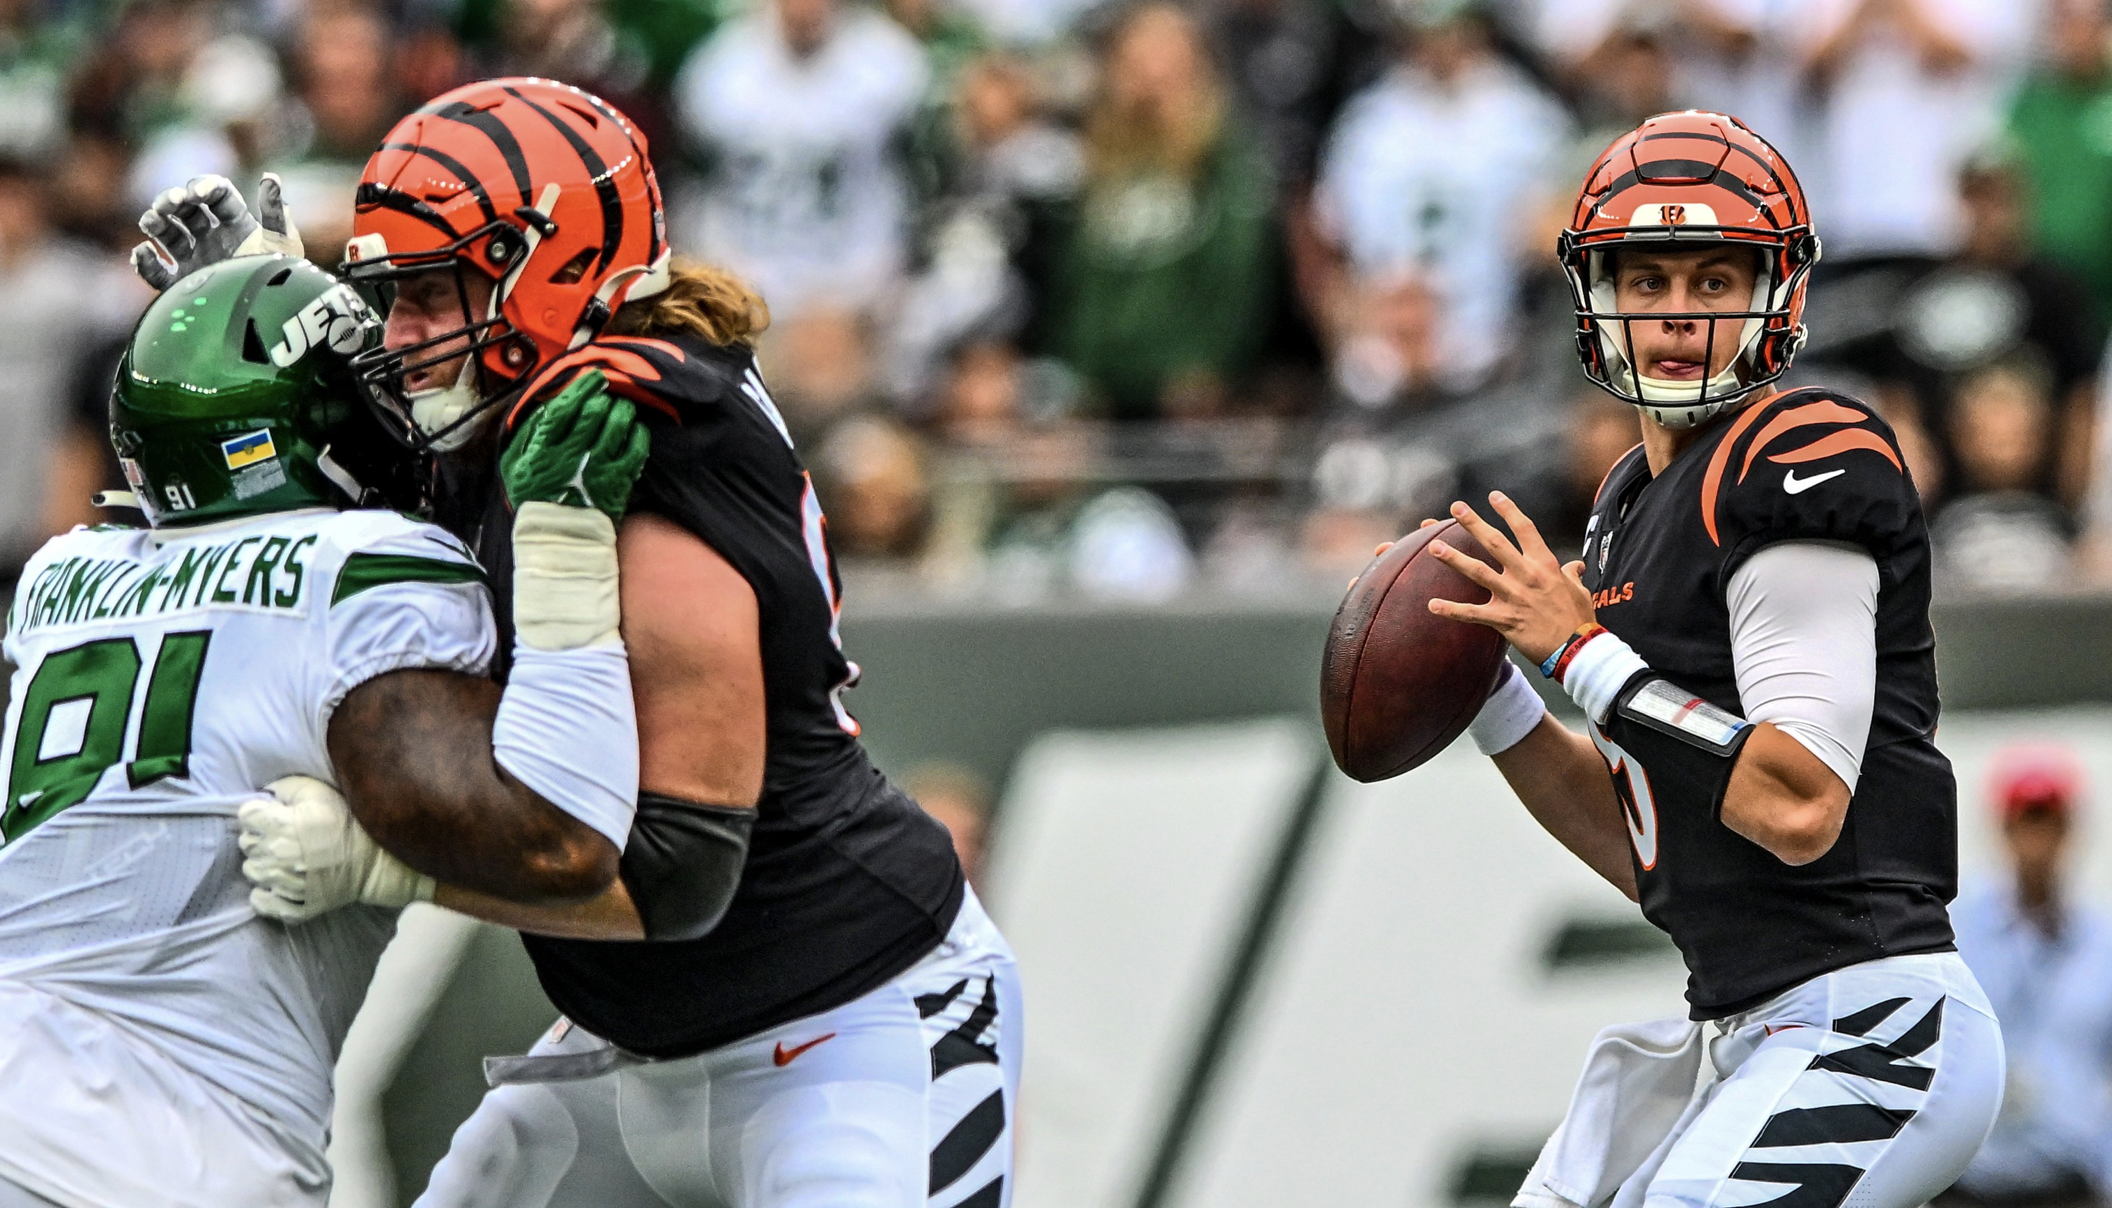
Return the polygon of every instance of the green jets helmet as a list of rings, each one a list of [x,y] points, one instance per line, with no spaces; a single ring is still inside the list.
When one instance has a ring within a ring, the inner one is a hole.
[[[418,467],[412,455],[389,438],[361,400],[349,366],[350,357],[378,344],[383,323],[355,288],[302,259],[274,255],[237,257],[203,268],[172,285],[145,311],[121,360],[111,399],[111,439],[141,509],[153,527],[192,525],[313,506],[415,506]]]

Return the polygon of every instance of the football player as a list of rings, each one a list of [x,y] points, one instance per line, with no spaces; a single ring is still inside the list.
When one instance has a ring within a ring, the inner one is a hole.
[[[0,1206],[264,1208],[325,1203],[332,1063],[401,905],[435,895],[432,881],[386,860],[346,825],[302,837],[366,903],[295,930],[257,916],[237,848],[238,810],[265,783],[297,796],[340,778],[505,832],[527,855],[502,891],[546,905],[590,898],[612,879],[634,806],[638,772],[630,678],[612,601],[582,609],[580,585],[521,570],[514,578],[513,678],[503,692],[486,675],[498,638],[483,570],[455,537],[371,503],[401,502],[400,453],[358,397],[348,358],[380,340],[382,323],[353,289],[302,260],[260,255],[230,259],[178,280],[143,315],[122,360],[111,404],[111,437],[149,527],[74,528],[31,558],[10,613],[5,652],[15,665],[0,832]],[[501,473],[516,541],[603,549],[613,574],[614,526],[646,455],[632,409],[589,379],[537,413]]]
[[[616,1208],[707,1200],[741,1208],[848,1204],[994,1208],[1006,1202],[1020,1040],[1019,991],[1011,953],[966,886],[946,832],[871,766],[839,696],[857,677],[837,640],[840,587],[815,491],[757,368],[752,346],[768,312],[742,284],[717,271],[672,264],[645,139],[600,98],[547,80],[499,79],[466,86],[430,102],[390,131],[359,187],[346,271],[387,299],[385,342],[357,363],[370,400],[414,453],[438,456],[441,518],[496,572],[543,553],[513,539],[494,467],[520,441],[522,417],[590,371],[632,402],[652,434],[651,456],[618,542],[625,641],[634,654],[642,791],[617,880],[594,902],[553,906],[486,900],[473,912],[520,928],[545,990],[564,1015],[529,1056],[492,1064],[493,1088],[436,1170],[420,1205]],[[348,771],[344,805],[314,794],[256,822],[260,846],[289,849],[307,811],[349,810],[377,844],[445,883],[517,861],[510,836],[373,791]],[[166,195],[141,224],[182,265],[258,231],[235,191],[214,180]],[[309,852],[256,870],[260,886],[305,914],[353,900],[312,883],[327,857]],[[265,229],[291,232],[281,210]]]
[[[1914,1208],[1949,1186],[1991,1127],[2004,1083],[2001,1039],[1986,998],[1956,953],[1946,909],[1955,883],[1955,787],[1937,746],[1928,539],[1914,488],[1891,430],[1866,404],[1829,389],[1769,390],[1802,344],[1805,284],[1820,247],[1798,180],[1773,148],[1733,117],[1691,111],[1654,117],[1615,142],[1592,167],[1559,248],[1575,299],[1580,357],[1593,382],[1639,409],[1642,441],[1609,472],[1590,516],[1583,559],[1563,565],[1509,499],[1490,496],[1512,538],[1460,503],[1451,512],[1493,556],[1497,569],[1434,542],[1436,555],[1493,594],[1485,605],[1432,601],[1433,613],[1494,628],[1587,714],[1587,735],[1560,726],[1512,667],[1471,728],[1535,819],[1670,934],[1687,962],[1692,1023],[1602,1032],[1563,1128],[1550,1140],[1517,1205],[1721,1205]]]

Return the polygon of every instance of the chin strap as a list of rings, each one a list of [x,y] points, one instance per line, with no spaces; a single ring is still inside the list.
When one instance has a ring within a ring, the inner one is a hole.
[[[604,282],[583,312],[568,345],[568,351],[575,350],[599,336],[614,313],[623,304],[614,300],[627,283],[630,287],[623,295],[623,302],[647,298],[665,291],[672,284],[671,251],[663,250],[661,256],[650,266],[636,266],[615,272]]]

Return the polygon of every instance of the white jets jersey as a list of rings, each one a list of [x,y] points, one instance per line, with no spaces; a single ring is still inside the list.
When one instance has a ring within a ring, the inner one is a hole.
[[[786,45],[773,12],[759,11],[727,24],[692,56],[675,85],[673,103],[686,132],[714,161],[710,186],[695,209],[677,212],[676,220],[700,256],[733,269],[753,283],[781,315],[821,302],[856,308],[873,303],[892,285],[901,265],[907,230],[908,189],[891,150],[901,130],[912,120],[930,82],[926,56],[914,38],[880,12],[848,7],[837,12],[828,38],[808,57],[795,56]]]
[[[331,712],[357,684],[393,669],[425,667],[484,673],[496,647],[488,591],[470,553],[442,531],[388,512],[310,510],[185,530],[79,529],[50,541],[26,566],[10,613],[5,652],[16,667],[0,756],[0,989],[41,991],[56,1013],[114,1023],[279,1140],[303,1184],[323,1188],[333,1060],[394,924],[394,912],[354,906],[292,928],[254,914],[240,869],[236,808],[270,782],[294,773],[335,781],[325,742]],[[68,1114],[113,1110],[108,1095],[68,1094],[0,1079],[0,1176],[93,1203],[193,1203],[157,1187],[154,1172],[110,1170],[94,1120]],[[20,1056],[21,1034],[0,1037],[0,1069]]]

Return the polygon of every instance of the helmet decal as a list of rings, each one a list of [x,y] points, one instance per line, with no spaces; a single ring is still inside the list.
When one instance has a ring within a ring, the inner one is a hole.
[[[283,368],[291,366],[302,358],[311,347],[326,347],[340,355],[347,356],[363,350],[373,332],[379,330],[379,320],[361,297],[348,285],[340,283],[317,297],[282,324],[283,339],[268,350],[272,363]]]

